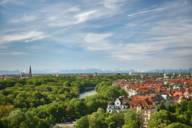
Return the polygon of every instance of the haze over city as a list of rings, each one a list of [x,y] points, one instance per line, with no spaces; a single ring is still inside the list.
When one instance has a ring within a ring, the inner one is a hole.
[[[112,70],[122,70],[139,69],[143,70],[164,69],[185,69],[192,67],[192,1],[190,0],[72,0],[68,1],[58,0],[0,0],[0,70],[26,70],[31,65],[34,70],[39,71],[47,71],[47,72],[78,69],[82,70],[87,69]]]

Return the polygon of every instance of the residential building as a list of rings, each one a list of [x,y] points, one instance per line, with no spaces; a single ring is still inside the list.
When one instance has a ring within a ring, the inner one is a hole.
[[[128,97],[119,97],[118,99],[117,97],[114,103],[109,103],[107,107],[107,112],[111,113],[112,112],[118,112],[124,109],[127,109],[128,107]]]

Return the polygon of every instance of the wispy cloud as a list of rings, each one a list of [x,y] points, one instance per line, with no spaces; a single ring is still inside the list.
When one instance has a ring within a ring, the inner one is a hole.
[[[113,47],[111,45],[107,40],[107,38],[111,37],[113,35],[110,33],[89,33],[87,35],[86,33],[84,40],[85,42],[84,46],[89,50],[94,51],[109,50]]]
[[[0,44],[3,44],[8,42],[21,41],[32,41],[42,39],[46,37],[47,35],[42,32],[36,31],[31,31],[29,32],[28,32],[17,34],[4,35],[0,35],[0,42],[1,42]]]
[[[119,7],[125,3],[125,0],[104,0],[104,6],[109,9],[117,9],[115,8]],[[129,0],[129,2],[130,2],[134,0]]]
[[[150,16],[150,15],[158,17],[157,14],[162,15],[162,13],[166,13],[163,15],[175,14],[179,13],[183,11],[184,12],[190,8],[187,7],[189,7],[191,3],[190,4],[189,0],[180,1],[178,0],[176,2],[172,2],[168,1],[161,5],[156,5],[155,7],[151,7],[145,8],[135,12],[131,13],[130,13],[126,16],[130,17],[141,16],[145,15]],[[184,9],[180,10],[182,9],[180,8],[186,8]]]
[[[122,9],[118,8],[121,4],[122,5],[125,0],[104,0],[103,3],[98,5],[92,6],[93,4],[89,2],[86,3],[88,7],[84,8],[81,8],[81,4],[80,6],[74,5],[70,5],[69,3],[63,2],[56,3],[50,4],[45,4],[45,7],[43,6],[38,7],[34,10],[28,10],[26,13],[20,14],[19,13],[12,17],[10,19],[8,23],[16,25],[27,24],[31,25],[29,26],[22,26],[28,28],[31,26],[42,29],[48,29],[64,27],[69,27],[78,25],[83,24],[90,20],[98,20],[118,14],[118,12],[122,12]],[[97,3],[101,3],[99,2],[97,1]]]
[[[148,14],[150,13],[163,11],[167,9],[167,7],[161,7],[163,8],[159,7],[161,8],[155,8],[141,11],[135,13],[129,14],[128,13],[128,17],[131,17],[139,15]]]
[[[81,54],[87,61],[93,58],[91,55],[100,55],[96,57],[112,63],[126,66],[130,64],[142,66],[142,65],[152,65],[151,62],[155,65],[160,66],[172,66],[177,62],[176,66],[186,66],[192,64],[192,63],[186,60],[190,60],[192,55],[192,46],[191,39],[192,35],[191,4],[190,0],[159,1],[155,2],[143,3],[146,1],[134,0],[90,0],[68,1],[61,1],[53,2],[42,0],[35,2],[24,1],[23,5],[16,4],[21,0],[2,0],[0,5],[3,5],[3,9],[5,9],[2,14],[0,37],[0,48],[5,50],[14,51],[16,50],[10,46],[15,42],[25,42],[34,41],[34,44],[26,43],[20,46],[28,52],[35,50],[41,52],[44,50],[48,50],[53,51],[45,55],[42,52],[42,56],[48,56],[47,58],[53,57],[53,60],[62,62],[61,65],[66,62],[70,63],[71,60],[65,55],[69,55],[78,58]],[[41,48],[37,43],[40,39],[43,42]],[[62,59],[56,59],[54,54],[60,55]],[[77,65],[81,65],[79,61],[76,61]],[[185,62],[180,63],[182,59],[187,61]],[[60,49],[61,53],[55,53]],[[63,58],[68,61],[61,61]],[[106,62],[105,65],[109,65]]]
[[[24,2],[21,0],[1,0],[0,3],[0,5],[11,4],[20,4]]]
[[[25,15],[20,17],[15,17],[14,19],[10,20],[10,23],[16,23],[23,22],[21,23],[30,22],[37,20],[38,17],[36,16],[29,15]]]
[[[192,56],[192,42],[191,44],[192,36],[192,26],[188,20],[184,21],[185,20],[176,20],[178,21],[170,20],[162,20],[164,21],[160,21],[155,25],[148,29],[145,33],[148,39],[142,40],[135,42],[128,41],[126,42],[121,41],[115,42],[110,38],[117,34],[113,33],[90,33],[86,35],[84,39],[85,41],[85,48],[92,51],[101,51],[108,54],[109,55],[113,58],[115,58],[118,60],[126,61],[145,60],[154,60],[157,58],[164,60],[162,59],[182,59],[182,58],[187,56],[191,58]]]
[[[54,16],[48,17],[48,21],[47,19],[49,27],[69,27],[75,25],[81,24],[94,18],[97,11],[98,10],[91,10],[89,11],[83,12],[79,12],[76,14],[71,14],[73,15],[67,14],[66,13],[63,19],[62,16],[56,16],[58,15]]]
[[[89,18],[90,20],[90,17],[96,13],[96,10],[92,10],[87,12],[81,13],[75,16],[76,20],[77,18],[77,23],[81,23],[87,21]]]

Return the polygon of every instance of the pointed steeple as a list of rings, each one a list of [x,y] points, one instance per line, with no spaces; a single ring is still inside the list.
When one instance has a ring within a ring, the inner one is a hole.
[[[29,77],[32,77],[32,70],[30,65],[29,70]]]

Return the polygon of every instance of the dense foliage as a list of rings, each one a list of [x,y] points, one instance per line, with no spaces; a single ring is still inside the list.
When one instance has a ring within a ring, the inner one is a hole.
[[[184,100],[182,102],[175,105],[166,106],[161,104],[159,109],[161,110],[152,115],[151,120],[149,122],[149,128],[192,128],[192,101],[188,101]]]
[[[85,116],[76,121],[76,128],[140,128],[139,116],[137,115],[135,111],[129,110],[123,111],[119,113],[115,112],[111,113],[107,113],[102,109],[98,109],[98,111],[93,113],[90,115]]]
[[[110,76],[98,76],[89,78],[85,77],[81,77],[77,75],[68,75],[56,77],[57,76],[37,76],[30,78],[21,79],[17,78],[13,78],[6,80],[0,80],[0,127],[3,128],[47,128],[57,123],[73,121],[83,116],[91,113],[97,111],[98,108],[106,108],[108,101],[121,95],[126,95],[125,91],[119,88],[112,86],[112,81],[119,78],[129,78],[129,76],[122,75]],[[84,92],[95,88],[97,88],[97,95],[90,96],[83,99],[79,99],[79,95]]]

